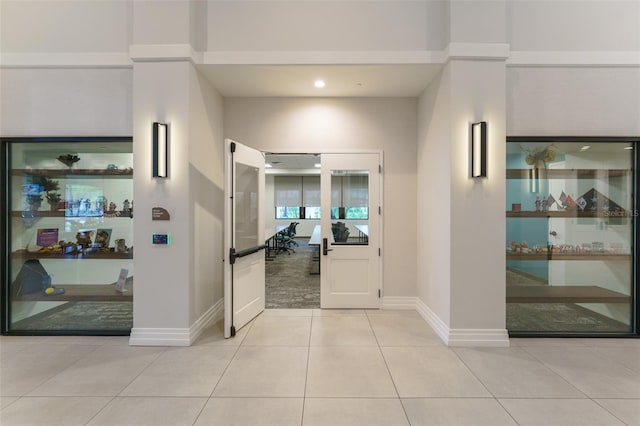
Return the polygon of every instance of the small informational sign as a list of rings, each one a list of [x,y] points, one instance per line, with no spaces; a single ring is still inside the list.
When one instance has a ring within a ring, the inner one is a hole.
[[[167,245],[170,243],[170,239],[169,234],[153,234],[152,237],[152,244],[155,245]]]
[[[152,210],[152,220],[157,220],[168,221],[170,220],[170,216],[169,212],[165,209],[161,207],[153,207]]]
[[[116,291],[123,293],[126,291],[125,287],[126,281],[128,274],[128,270],[123,268],[120,272],[118,279],[116,283]]]
[[[59,233],[58,228],[38,228],[37,231],[37,239],[36,244],[41,247],[49,247],[47,246],[58,244],[58,237]]]

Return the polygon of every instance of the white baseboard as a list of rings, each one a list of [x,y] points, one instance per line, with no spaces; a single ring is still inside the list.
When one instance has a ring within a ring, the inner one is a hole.
[[[416,297],[382,297],[382,309],[395,310],[416,310]]]
[[[451,329],[420,299],[416,297],[416,310],[421,316],[434,330],[447,346],[456,347],[509,347],[510,343],[507,329]]]
[[[132,328],[129,341],[129,345],[134,346],[190,346],[200,335],[207,327],[222,318],[223,313],[224,299],[221,299],[203,315],[189,328]]]

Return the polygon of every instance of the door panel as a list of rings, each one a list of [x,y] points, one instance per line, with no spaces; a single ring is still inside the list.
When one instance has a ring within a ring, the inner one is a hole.
[[[381,204],[381,175],[380,171],[381,155],[376,153],[355,153],[353,154],[323,154],[321,159],[322,169],[321,189],[322,193],[322,215],[321,226],[322,238],[327,240],[327,250],[322,250],[321,275],[321,308],[378,308],[380,304],[381,274],[381,217],[379,208]]]
[[[264,158],[262,153],[231,140],[226,140],[225,183],[225,252],[227,256],[225,260],[225,337],[231,337],[238,330],[265,309],[265,275],[264,242],[264,193],[265,189],[264,168]]]

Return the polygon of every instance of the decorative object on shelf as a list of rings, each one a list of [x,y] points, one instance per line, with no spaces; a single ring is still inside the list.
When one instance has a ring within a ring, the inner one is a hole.
[[[116,239],[115,242],[115,252],[118,253],[125,253],[127,252],[127,248],[126,244],[125,239]]]
[[[83,247],[81,248],[86,248],[90,246],[92,242],[91,238],[93,234],[93,230],[82,230],[78,232],[77,231],[76,238],[77,245]]]
[[[521,203],[512,203],[512,212],[521,212]]]
[[[62,198],[61,194],[56,192],[47,192],[46,195],[47,202],[49,203],[50,209],[52,211],[58,211],[60,208],[60,202]]]
[[[51,245],[54,245],[58,243],[58,238],[59,232],[58,228],[38,228],[36,235],[36,245],[43,247],[47,247]]]
[[[487,123],[483,121],[482,122],[472,123],[471,126],[471,178],[480,178],[487,177]]]
[[[525,160],[526,163],[534,168],[547,168],[547,163],[553,161],[556,157],[556,153],[554,149],[554,143],[549,145],[539,147],[529,150],[523,147],[520,148],[527,153]]]
[[[554,197],[550,194],[547,198],[546,200],[547,204],[547,211],[549,210],[554,203],[556,203],[556,201]]]
[[[117,166],[114,164],[108,164],[106,169],[109,170],[118,170],[118,166]]]
[[[168,128],[168,124],[164,123],[154,122],[152,128],[152,177],[167,178],[168,176],[168,141],[169,137]]]
[[[128,199],[125,199],[123,203],[122,215],[125,216],[131,216],[131,208],[130,203]]]
[[[99,247],[103,249],[108,249],[112,232],[112,229],[108,229],[100,228],[96,230],[96,236],[94,242],[95,244],[99,244]]]
[[[536,197],[535,204],[535,210],[536,212],[540,212],[541,210],[541,202],[540,197]]]
[[[26,197],[26,202],[29,207],[29,210],[33,211],[37,211],[40,207],[43,200],[42,196],[39,194],[27,194]]]
[[[577,204],[576,203],[570,195],[565,194],[564,190],[560,196],[558,200],[559,202],[558,204],[560,208],[568,210],[577,208]]]
[[[128,274],[128,270],[123,268],[122,268],[119,274],[118,281],[117,279],[116,286],[116,291],[123,293],[126,291],[125,288],[126,281]]]
[[[70,169],[72,168],[73,164],[74,164],[80,160],[80,159],[81,158],[74,154],[69,154],[65,155],[61,155],[57,157],[58,160],[64,164]]]
[[[625,209],[598,191],[593,188],[584,194],[576,201],[583,211],[594,211],[617,212],[625,212]]]

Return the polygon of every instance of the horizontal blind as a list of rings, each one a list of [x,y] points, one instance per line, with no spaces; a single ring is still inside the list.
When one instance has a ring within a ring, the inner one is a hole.
[[[343,206],[342,201],[342,176],[331,176],[331,207],[339,207]]]
[[[275,206],[287,207],[300,206],[302,205],[302,181],[301,176],[275,176],[274,178]]]
[[[320,176],[302,176],[303,184],[303,203],[300,205],[307,207],[320,207],[321,203],[320,180]]]
[[[343,192],[343,201],[345,207],[368,207],[368,176],[352,176],[344,176],[342,188]]]

